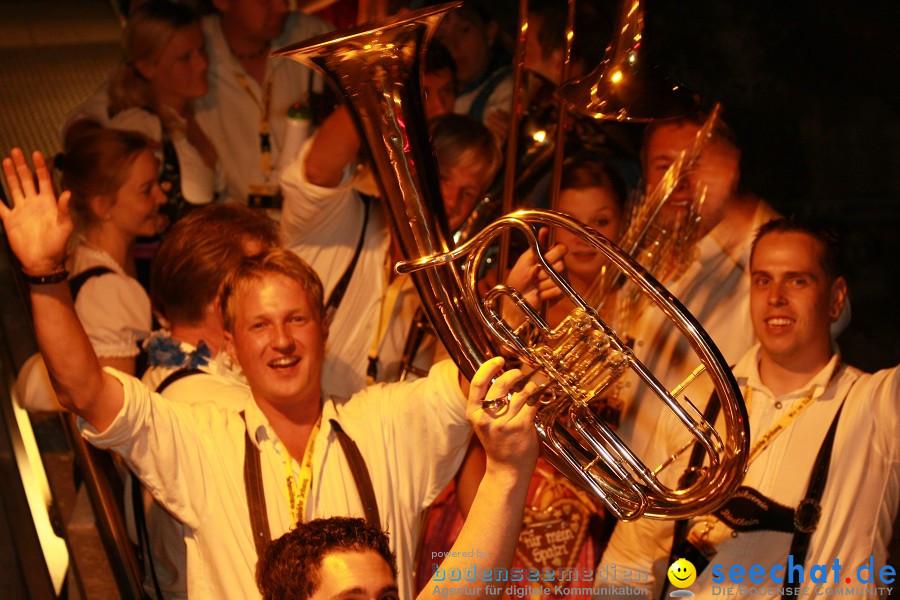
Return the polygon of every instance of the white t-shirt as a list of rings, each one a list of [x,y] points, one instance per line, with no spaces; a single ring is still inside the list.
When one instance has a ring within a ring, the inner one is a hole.
[[[195,104],[197,121],[215,148],[226,177],[226,201],[246,203],[249,185],[277,184],[280,168],[294,157],[282,157],[282,148],[299,146],[298,140],[291,140],[293,129],[288,114],[289,108],[296,102],[304,100],[310,84],[311,71],[295,61],[282,57],[268,59],[266,64],[265,85],[261,85],[247,73],[231,52],[223,35],[218,14],[204,17],[202,24],[209,61],[209,93]],[[330,31],[332,26],[315,16],[293,12],[289,15],[282,34],[270,44],[274,50]],[[260,140],[260,118],[268,99],[268,125],[271,150],[271,172],[264,173]],[[295,132],[304,138],[306,132]],[[322,89],[319,81],[315,89]],[[270,83],[272,92],[267,93]]]
[[[239,370],[224,352],[195,368],[201,373],[193,373],[169,383],[159,394],[173,401],[189,404],[208,402],[225,410],[240,411],[244,409],[250,397],[249,387]],[[185,536],[186,532],[184,526],[145,492],[144,503],[146,516],[145,521],[156,578],[165,598],[187,598],[187,577]],[[154,391],[172,374],[182,368],[192,368],[190,364],[153,365],[154,358],[152,350],[148,358],[150,363],[141,380]],[[168,340],[183,353],[183,359],[188,362],[197,348],[184,342],[177,342],[166,333],[159,331],[152,335]],[[152,580],[145,580],[145,589],[151,596],[155,593]],[[130,515],[133,504],[127,500],[126,513]]]

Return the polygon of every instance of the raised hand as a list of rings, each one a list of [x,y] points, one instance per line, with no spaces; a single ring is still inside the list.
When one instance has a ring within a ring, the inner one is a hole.
[[[70,193],[66,192],[60,195],[58,203],[54,192],[49,170],[42,154],[36,151],[32,155],[34,175],[21,149],[14,148],[10,157],[3,159],[2,164],[13,204],[12,210],[0,203],[0,215],[11,247],[18,258],[26,274],[36,276],[58,272],[63,269],[67,243],[73,229],[73,225],[69,209]],[[37,189],[35,185],[35,174],[37,179]]]
[[[509,469],[523,476],[530,475],[536,463],[538,452],[537,434],[533,426],[537,407],[526,404],[527,395],[536,389],[535,383],[528,383],[521,392],[513,392],[515,385],[523,376],[521,371],[514,369],[500,374],[504,360],[499,357],[487,361],[480,367],[472,379],[466,414],[487,454],[487,468]]]

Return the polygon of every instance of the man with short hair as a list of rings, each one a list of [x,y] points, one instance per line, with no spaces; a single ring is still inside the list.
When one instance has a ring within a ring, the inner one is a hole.
[[[155,394],[137,380],[113,370],[102,370],[72,307],[62,264],[72,227],[68,191],[56,202],[49,173],[41,153],[34,154],[37,185],[20,149],[2,162],[15,208],[0,207],[0,218],[29,283],[37,339],[63,406],[77,414],[84,434],[95,445],[119,453],[160,503],[187,527],[188,594],[199,597],[257,597],[253,574],[260,546],[298,521],[338,515],[363,516],[391,531],[401,570],[401,597],[410,597],[412,559],[421,513],[457,471],[470,435],[459,373],[449,361],[436,365],[428,377],[409,384],[371,387],[344,401],[322,396],[321,370],[327,327],[323,319],[321,282],[309,266],[289,251],[276,249],[245,260],[229,274],[222,288],[227,350],[243,369],[252,392],[243,411],[223,410],[211,404],[184,405]],[[502,359],[488,360],[475,375],[471,388],[472,400],[505,398],[515,379],[497,375]]]
[[[839,318],[847,296],[847,285],[840,268],[834,238],[829,231],[791,219],[779,219],[762,226],[754,241],[749,266],[750,319],[759,342],[737,362],[733,371],[748,406],[750,438],[749,468],[736,495],[713,513],[678,524],[645,520],[618,525],[601,562],[603,572],[649,573],[648,586],[657,590],[648,597],[657,598],[667,570],[674,557],[688,557],[699,573],[690,589],[697,597],[712,598],[738,591],[726,586],[748,590],[738,595],[764,595],[767,588],[814,587],[846,589],[829,591],[864,595],[885,584],[878,576],[885,561],[900,496],[900,366],[868,375],[843,362],[831,334],[831,325]],[[671,418],[662,418],[656,439],[656,459],[661,462],[668,449],[681,448],[691,435]],[[667,471],[663,483],[674,484],[688,463],[687,452]],[[738,565],[746,576],[754,565],[761,565],[753,578],[731,578],[731,569]],[[825,564],[827,578],[814,582],[812,566]],[[802,568],[802,582],[796,578]]]
[[[563,83],[562,74],[566,48],[566,35],[568,6],[566,0],[539,0],[529,3],[524,64],[525,68],[537,73],[557,86]],[[606,42],[609,37],[610,24],[599,12],[597,8],[588,3],[579,3],[576,7],[576,12],[569,70],[569,78],[577,77],[589,72],[600,62]]]
[[[166,327],[151,334],[146,343],[148,354],[148,368],[142,379],[152,390],[162,386],[167,397],[187,402],[211,399],[224,408],[230,406],[241,410],[246,400],[246,381],[234,368],[225,351],[225,332],[218,303],[218,292],[225,275],[246,256],[256,254],[280,244],[278,226],[264,213],[236,204],[206,206],[190,212],[170,229],[156,253],[151,273],[151,301],[156,314]],[[197,391],[211,385],[216,388],[198,396]],[[234,386],[245,388],[235,395]],[[187,376],[199,370],[201,377]]]
[[[151,272],[151,299],[154,311],[167,327],[151,334],[145,342],[148,366],[141,379],[150,389],[173,401],[187,404],[210,402],[224,410],[244,410],[249,397],[247,381],[225,349],[225,332],[218,301],[218,291],[227,273],[238,265],[244,256],[256,254],[279,245],[278,226],[265,213],[245,206],[231,203],[205,206],[192,211],[173,225],[162,241],[155,255]],[[187,597],[186,551],[183,525],[145,493],[147,537],[155,580],[167,598]],[[155,592],[148,582],[147,593]]]
[[[356,593],[360,590],[370,598],[396,598],[398,593],[396,581],[398,573],[395,558],[391,552],[388,534],[360,519],[335,517],[302,523],[270,543],[257,566],[257,582],[264,600],[286,599],[305,600],[317,597],[332,598],[339,594]]]
[[[673,221],[680,217],[703,195],[697,240],[684,265],[679,265],[673,278],[661,282],[699,322],[719,349],[728,364],[733,364],[755,341],[750,321],[748,264],[753,233],[760,226],[778,215],[768,203],[740,187],[740,151],[731,128],[720,118],[702,149],[695,164],[688,169],[661,209],[659,222]],[[686,339],[660,310],[646,309],[628,334],[635,339],[634,350],[636,355],[669,391],[685,380],[701,362]],[[689,153],[708,115],[698,113],[672,119],[654,121],[647,126],[641,155],[647,194],[659,184],[670,165],[684,152]],[[644,455],[663,406],[644,386],[634,385],[621,390],[620,402],[623,413],[618,433],[640,457]]]
[[[427,586],[417,596],[423,600],[434,596],[498,594],[486,588],[507,575],[516,547],[531,473],[535,466],[538,451],[534,420],[537,408],[526,403],[527,394],[537,388],[529,383],[522,393],[512,395],[511,402],[501,410],[485,409],[474,397],[470,397],[467,414],[486,453],[486,471],[459,536],[451,549],[435,561],[442,564]],[[316,600],[359,595],[371,598],[397,598],[397,566],[388,541],[388,533],[359,519],[331,518],[301,523],[268,546],[257,567],[257,581],[265,599],[291,598],[297,600]],[[513,379],[521,376],[521,372],[513,371],[500,376]],[[454,576],[465,571],[466,577]]]
[[[424,65],[422,79],[422,86],[424,109],[427,118],[432,118],[451,113],[456,97],[456,66],[447,49],[436,41],[432,41],[425,50]]]

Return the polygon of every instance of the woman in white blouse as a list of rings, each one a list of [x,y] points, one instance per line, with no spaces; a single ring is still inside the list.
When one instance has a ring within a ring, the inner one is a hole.
[[[135,374],[139,344],[151,331],[151,312],[149,296],[135,277],[134,247],[137,236],[153,236],[165,223],[158,209],[167,201],[157,179],[159,165],[148,140],[139,133],[97,128],[85,131],[75,138],[58,161],[62,172],[62,186],[72,193],[71,208],[78,228],[67,264],[75,300],[75,307],[101,363]]]

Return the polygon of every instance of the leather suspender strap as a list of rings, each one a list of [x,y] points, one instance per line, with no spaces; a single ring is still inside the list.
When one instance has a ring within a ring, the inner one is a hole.
[[[356,486],[362,502],[366,520],[369,524],[380,528],[380,517],[373,486],[364,460],[356,444],[343,430],[337,420],[331,419],[329,421],[335,433],[349,464]]]
[[[160,382],[156,389],[156,393],[161,393],[168,387],[180,379],[190,376],[203,373],[200,369],[193,368],[181,367],[172,372]]]
[[[789,556],[793,556],[793,564],[804,565],[806,559],[812,535],[816,530],[822,511],[820,502],[827,482],[833,446],[837,428],[844,404],[843,401],[836,414],[821,446],[814,464],[810,481],[805,497],[799,503],[795,513],[795,530],[790,549]],[[789,573],[786,563],[784,572],[785,584]],[[856,383],[855,380],[850,388]]]
[[[162,599],[163,595],[156,571],[150,546],[149,532],[147,526],[143,502],[143,488],[138,477],[131,472],[132,511],[141,555],[149,569],[151,578],[157,598]],[[182,367],[172,372],[156,387],[155,392],[160,393],[170,385],[180,379],[194,374],[203,373],[198,369],[190,369]],[[99,267],[96,269],[106,269],[102,272],[112,272],[104,267]],[[82,282],[87,280],[92,275],[88,275]],[[91,270],[82,273],[87,273]]]
[[[256,547],[258,557],[262,556],[271,539],[261,472],[260,454],[250,436],[249,430],[245,430],[244,482],[254,543]],[[241,418],[244,419],[244,412],[241,410]]]
[[[364,218],[358,241],[352,258],[346,269],[330,294],[325,304],[325,322],[330,324],[338,307],[345,294],[361,253],[361,249],[365,239],[365,233],[369,217],[371,197],[363,195],[362,200],[364,204]]]
[[[244,480],[253,537],[258,556],[262,556],[271,538],[261,471],[260,455],[247,430],[245,436]],[[363,509],[368,523],[380,527],[380,518],[373,486],[363,458],[355,442],[348,436],[334,419],[329,420],[347,460],[363,505]],[[243,410],[240,417],[244,418]]]
[[[684,488],[689,487],[696,478],[696,474],[701,467],[705,456],[705,452],[701,444],[697,443],[693,445],[689,460],[688,467],[679,482],[679,487]],[[669,562],[666,564],[670,565],[682,556],[677,556],[681,551],[687,538],[689,519],[675,520],[672,545],[670,551]],[[703,417],[706,422],[714,424],[720,411],[721,403],[717,394],[714,390],[704,411]],[[659,598],[665,599],[669,583],[667,577],[663,582],[662,588]]]

